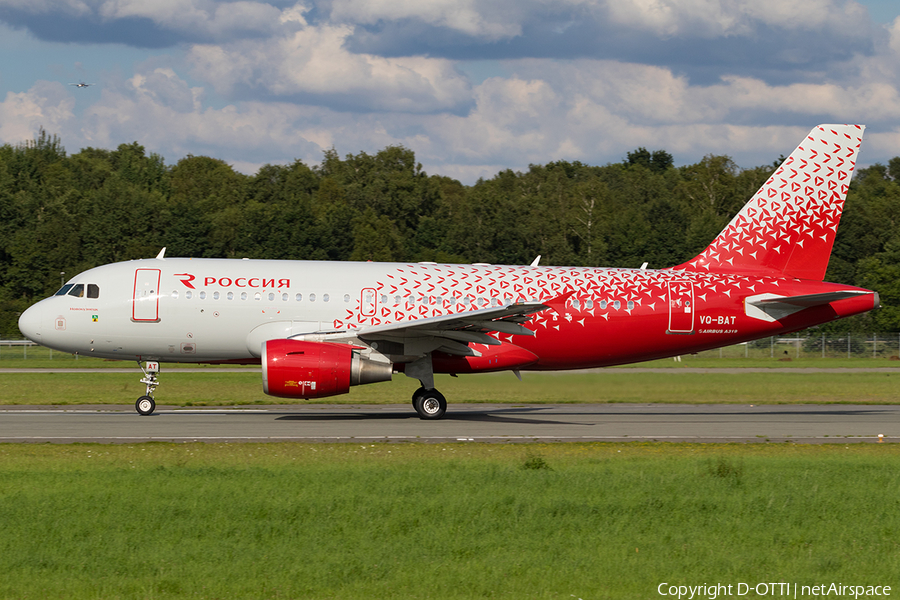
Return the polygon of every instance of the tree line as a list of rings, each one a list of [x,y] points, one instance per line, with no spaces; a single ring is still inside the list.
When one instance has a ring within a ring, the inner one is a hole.
[[[17,335],[16,318],[28,305],[55,292],[63,277],[109,262],[152,257],[165,245],[169,256],[329,260],[416,261],[510,264],[528,264],[539,254],[543,265],[662,267],[683,263],[704,249],[781,162],[742,170],[727,156],[708,155],[695,164],[675,168],[670,153],[637,148],[619,162],[596,167],[572,160],[530,166],[524,173],[505,170],[469,186],[447,177],[425,173],[410,149],[392,145],[376,153],[339,156],[334,149],[325,152],[321,164],[265,165],[252,175],[239,174],[221,159],[188,155],[172,166],[136,142],[112,150],[89,148],[67,155],[59,138],[41,131],[33,141],[0,147],[0,335]],[[826,280],[878,290],[884,308],[827,326],[827,332],[900,330],[900,157],[858,171],[851,186]]]

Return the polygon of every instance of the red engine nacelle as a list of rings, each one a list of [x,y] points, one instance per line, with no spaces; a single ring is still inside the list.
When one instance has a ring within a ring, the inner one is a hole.
[[[278,397],[299,398],[318,398],[347,393],[350,386],[389,380],[393,371],[391,363],[374,361],[363,358],[351,345],[322,342],[311,342],[287,339],[268,340],[262,347],[261,357],[264,393]]]

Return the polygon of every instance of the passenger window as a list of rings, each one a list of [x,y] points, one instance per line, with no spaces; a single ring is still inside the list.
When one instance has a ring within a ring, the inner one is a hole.
[[[283,293],[282,296],[282,301],[288,301],[289,297],[288,293]]]
[[[241,299],[242,301],[246,301],[248,298],[248,296],[247,292],[242,292],[241,295]]]
[[[54,295],[59,296],[66,295],[73,286],[75,284],[66,284]]]
[[[88,284],[87,288],[88,298],[99,298],[99,286],[95,284]]]
[[[269,293],[268,296],[268,301],[274,301],[274,297],[275,297],[274,293]]]
[[[72,288],[67,294],[79,298],[84,296],[84,284],[75,284]]]

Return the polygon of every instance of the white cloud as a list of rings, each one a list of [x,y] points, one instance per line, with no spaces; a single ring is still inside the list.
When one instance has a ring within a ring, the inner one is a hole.
[[[714,86],[694,86],[664,69],[643,65],[624,65],[610,61],[528,61],[513,61],[505,65],[518,76],[489,78],[472,89],[473,108],[467,115],[390,112],[351,113],[284,102],[245,101],[215,109],[204,105],[205,90],[190,86],[170,68],[147,69],[122,82],[103,87],[101,99],[78,118],[73,115],[74,99],[63,85],[45,83],[22,94],[9,94],[0,107],[0,140],[13,143],[32,138],[38,126],[60,135],[70,151],[87,145],[109,147],[135,140],[172,162],[189,153],[213,155],[246,170],[267,162],[319,161],[324,150],[335,146],[340,153],[375,152],[393,143],[413,149],[430,172],[459,177],[469,184],[479,177],[490,177],[505,166],[519,169],[560,159],[600,164],[622,160],[626,152],[639,146],[671,151],[679,162],[694,162],[707,153],[730,154],[743,166],[762,164],[790,151],[809,128],[820,120],[894,123],[900,114],[897,89],[878,81],[857,87],[833,83],[772,86],[758,80],[731,77]],[[798,125],[786,126],[771,123],[789,112]],[[881,131],[879,149],[898,139]]]
[[[203,34],[217,38],[224,37],[234,32],[246,31],[273,32],[279,24],[282,11],[272,5],[261,2],[241,1],[220,3],[209,0],[155,0],[151,2],[144,0],[104,0],[97,8],[98,14],[105,20],[112,20],[137,17],[146,18],[158,24],[176,31],[188,31]]]
[[[188,59],[193,66],[194,75],[212,84],[220,94],[229,96],[240,90],[248,90],[252,93],[284,98],[300,96],[307,102],[362,108],[380,111],[429,112],[439,110],[455,110],[470,101],[470,90],[467,80],[457,72],[451,61],[417,56],[387,58],[370,54],[354,54],[344,49],[344,42],[354,29],[347,25],[327,25],[319,27],[306,27],[288,36],[258,41],[248,40],[226,45],[196,45],[190,49]]]
[[[521,23],[516,21],[522,17],[514,2],[480,2],[472,0],[336,0],[331,5],[331,18],[337,22],[360,24],[376,24],[383,21],[394,21],[404,19],[415,19],[436,27],[445,28],[488,40],[504,39],[520,35],[522,31]]]
[[[202,37],[222,39],[243,33],[270,34],[283,28],[285,21],[282,17],[289,8],[284,11],[268,3],[249,0],[239,0],[231,2],[219,2],[211,0],[109,0],[0,0],[0,7],[14,11],[18,14],[64,16],[108,23],[126,19],[147,19],[162,29],[182,33],[189,37]],[[72,27],[85,27],[85,24],[73,23]]]
[[[19,10],[33,14],[45,14],[53,12],[60,12],[67,15],[84,15],[91,14],[94,9],[88,2],[84,2],[80,0],[0,0],[0,8]]]
[[[736,36],[751,35],[760,24],[781,29],[817,30],[822,29],[847,32],[848,30],[867,31],[869,24],[868,15],[864,7],[852,0],[794,0],[788,3],[781,0],[755,0],[751,2],[741,2],[733,0],[610,0],[602,2],[615,24],[643,29],[663,37],[686,35],[705,37]]]
[[[152,19],[168,28],[194,29],[216,37],[238,29],[260,31],[260,36],[190,46],[185,64],[179,55],[148,61],[124,77],[108,76],[88,80],[103,83],[90,91],[101,99],[85,109],[88,97],[58,83],[38,83],[26,92],[9,92],[0,104],[0,142],[16,143],[31,138],[39,126],[60,135],[71,152],[84,145],[111,147],[135,140],[173,162],[188,153],[212,155],[249,171],[266,162],[319,161],[324,150],[334,146],[340,153],[375,152],[392,143],[410,147],[430,172],[458,177],[469,183],[502,170],[562,159],[598,164],[622,160],[626,152],[639,146],[670,151],[680,163],[693,162],[708,153],[730,154],[743,167],[766,163],[791,150],[810,127],[822,121],[870,124],[867,156],[883,162],[898,153],[900,102],[900,19],[884,29],[874,57],[860,53],[847,60],[825,62],[822,73],[782,74],[769,80],[721,68],[701,86],[678,68],[610,59],[511,59],[477,85],[471,85],[450,60],[418,55],[392,56],[350,51],[348,40],[366,26],[411,19],[491,41],[516,36],[540,16],[537,0],[516,4],[502,20],[505,3],[430,1],[335,0],[331,14],[322,9],[313,14],[304,3],[277,10],[267,3],[167,0],[154,6],[129,0],[105,0],[88,5],[74,1],[52,3],[76,11],[100,11],[111,20],[137,16]],[[614,16],[624,27],[658,36],[735,36],[754,31],[760,25],[826,34],[844,17],[851,29],[858,25],[858,4],[836,0],[761,1],[752,5],[734,0],[625,0],[614,5],[605,0],[562,0],[551,7],[561,13]],[[189,83],[178,70],[189,66],[196,81]]]
[[[73,111],[75,102],[62,84],[49,82],[39,82],[26,92],[18,93],[9,92],[0,104],[0,143],[16,144],[33,139],[39,128],[43,127],[48,133],[54,134],[66,132],[74,116]]]

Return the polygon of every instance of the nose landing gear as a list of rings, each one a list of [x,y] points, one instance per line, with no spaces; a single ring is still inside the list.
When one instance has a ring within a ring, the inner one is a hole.
[[[135,404],[135,408],[138,414],[144,416],[151,415],[155,409],[155,401],[152,396],[155,389],[160,383],[157,376],[160,369],[158,362],[152,361],[146,361],[146,370],[139,360],[138,363],[145,377],[139,382],[146,384],[146,394],[138,398]]]

